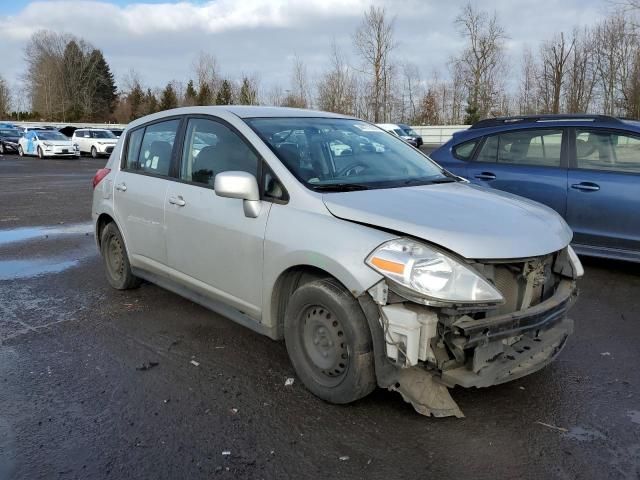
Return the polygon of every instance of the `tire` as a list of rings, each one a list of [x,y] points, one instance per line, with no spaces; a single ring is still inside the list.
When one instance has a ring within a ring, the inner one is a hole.
[[[123,290],[137,288],[141,283],[141,279],[137,277],[132,273],[125,245],[121,234],[115,223],[111,222],[104,227],[101,236],[100,250],[104,262],[107,279],[112,287],[119,290]]]
[[[91,152],[91,157],[95,159],[98,157],[97,148],[96,150],[95,146],[92,146],[91,149],[90,154]]]
[[[0,154],[2,154],[2,156],[5,152],[5,148],[3,143],[0,143]]]
[[[326,401],[337,404],[350,403],[366,396],[376,388],[376,381],[371,336],[366,319],[357,300],[334,278],[325,278],[304,284],[293,293],[286,308],[284,323],[284,332],[286,347],[291,361],[298,376],[306,387],[315,395]]]
[[[24,152],[22,147],[20,144],[18,147],[18,154],[21,158],[22,157],[24,156]]]
[[[41,147],[38,146],[37,149],[37,154],[39,159],[43,159],[45,158],[42,150]]]

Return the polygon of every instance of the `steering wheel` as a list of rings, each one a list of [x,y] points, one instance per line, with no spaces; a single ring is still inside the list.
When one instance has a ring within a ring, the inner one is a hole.
[[[353,162],[342,169],[336,173],[336,177],[349,176],[355,173],[359,173],[369,168],[371,166],[362,162]],[[357,167],[362,169],[358,172],[356,172]]]

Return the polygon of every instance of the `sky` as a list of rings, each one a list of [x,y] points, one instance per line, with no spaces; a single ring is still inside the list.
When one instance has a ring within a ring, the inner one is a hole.
[[[275,84],[288,85],[293,59],[297,56],[305,62],[312,82],[327,65],[333,41],[354,65],[358,63],[352,43],[352,35],[369,5],[383,6],[394,19],[397,44],[394,56],[397,61],[415,63],[426,80],[435,69],[445,75],[448,58],[461,50],[463,41],[454,25],[454,19],[467,0],[187,0],[179,2],[155,0],[0,0],[0,73],[16,90],[24,71],[23,50],[31,34],[42,28],[77,35],[102,50],[119,84],[133,68],[146,86],[161,87],[171,80],[185,82],[193,76],[192,63],[201,51],[214,55],[224,76],[236,79],[243,75],[257,75],[264,90]],[[612,3],[608,0],[471,0],[474,6],[497,14],[508,35],[507,54],[512,60],[511,77],[518,76],[517,64],[524,46],[534,48],[560,30],[569,33],[575,26],[592,25],[610,12]]]

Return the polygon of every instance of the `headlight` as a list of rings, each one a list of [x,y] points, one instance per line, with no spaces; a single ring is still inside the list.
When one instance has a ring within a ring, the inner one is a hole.
[[[398,287],[401,295],[404,291],[419,297],[426,303],[437,304],[492,304],[504,302],[504,298],[498,290],[472,269],[451,257],[424,244],[408,239],[397,239],[384,243],[372,252],[366,260],[366,264],[390,280]]]
[[[568,246],[567,252],[574,271],[575,278],[581,278],[584,274],[584,269],[578,256],[575,252],[571,246]]]
[[[52,145],[52,144],[47,142],[43,142],[43,145],[46,147],[51,147]]]
[[[79,145],[77,144],[73,144],[73,148],[76,150],[80,149],[79,148]]]

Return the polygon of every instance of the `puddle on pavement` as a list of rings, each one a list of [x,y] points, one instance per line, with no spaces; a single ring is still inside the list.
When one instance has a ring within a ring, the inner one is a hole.
[[[627,415],[633,423],[638,424],[640,424],[640,411],[635,410],[631,410],[627,412]]]
[[[79,224],[62,225],[42,227],[24,227],[12,229],[0,230],[0,246],[8,244],[26,241],[35,239],[60,236],[65,235],[83,235],[93,233],[93,223],[81,223]]]
[[[564,437],[574,440],[582,442],[587,442],[596,440],[601,439],[605,439],[605,436],[600,432],[596,430],[583,428],[584,427],[575,426],[577,427],[571,427],[568,432],[564,433]]]
[[[78,264],[79,260],[40,259],[39,259],[32,260],[6,260],[0,261],[0,280],[8,280],[30,278],[53,273],[59,273]]]

